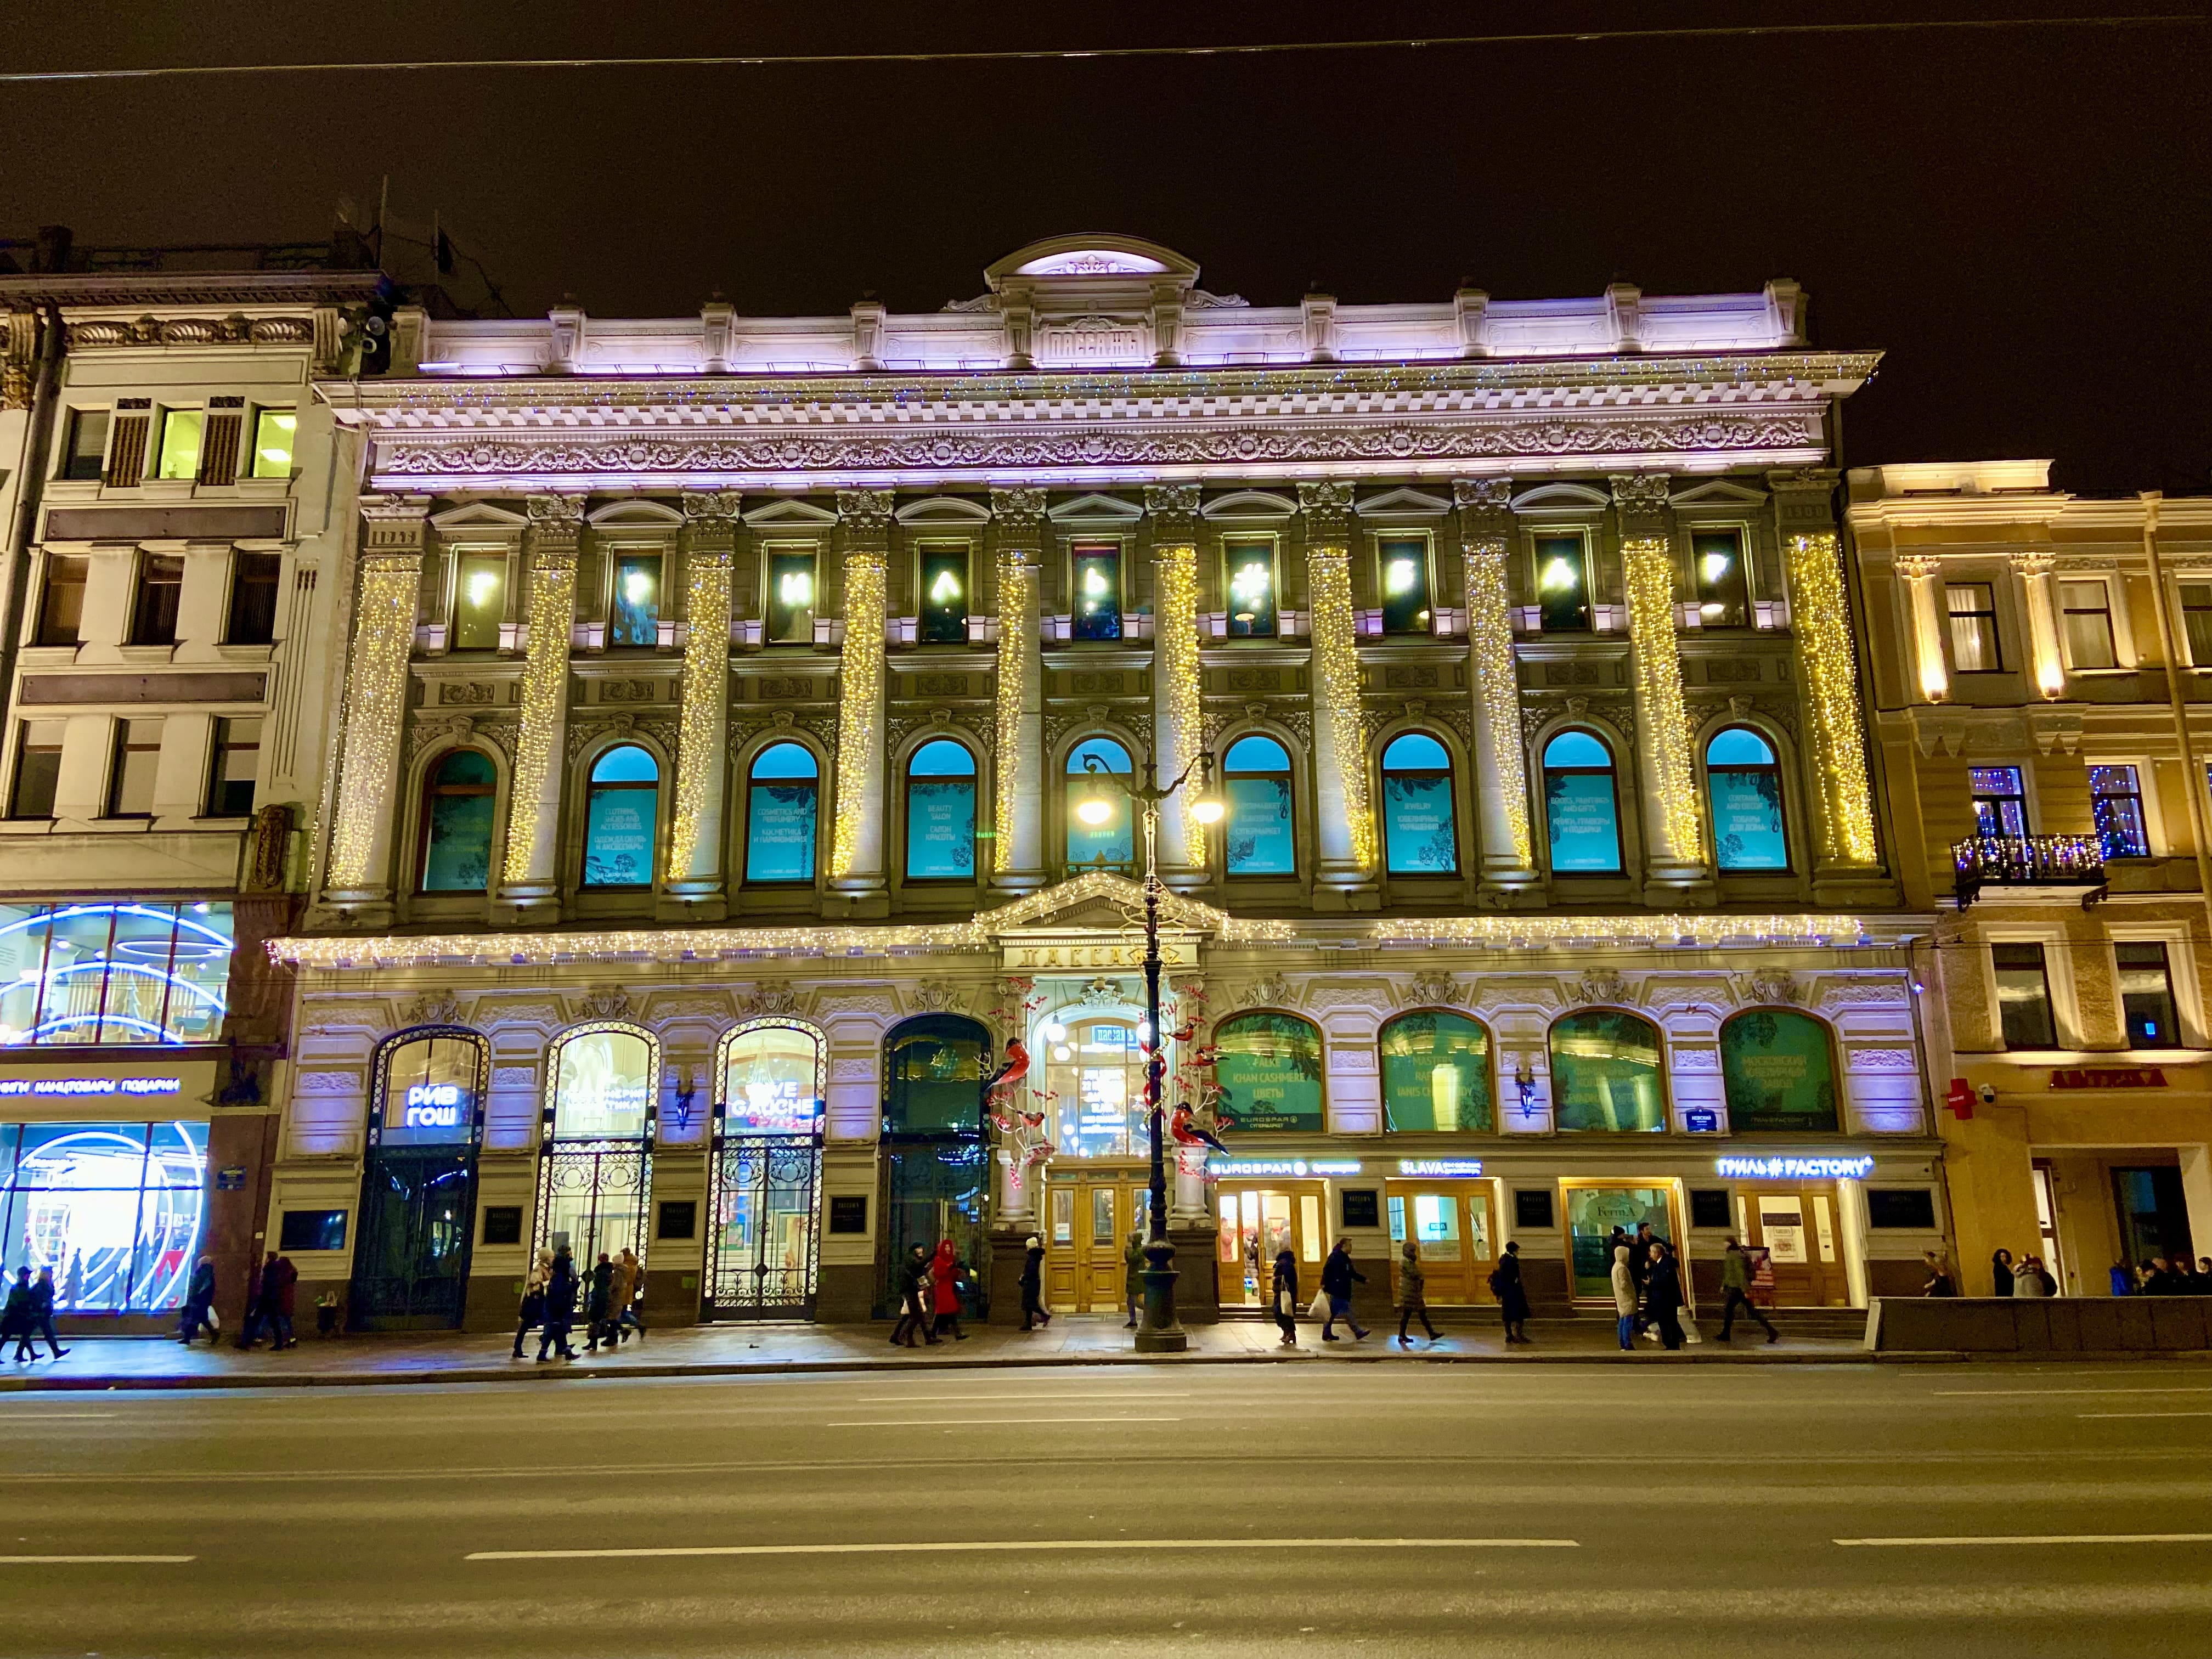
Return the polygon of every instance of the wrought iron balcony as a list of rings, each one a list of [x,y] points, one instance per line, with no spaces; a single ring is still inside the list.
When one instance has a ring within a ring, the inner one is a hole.
[[[1961,909],[1970,905],[1985,887],[2102,887],[2106,880],[2102,848],[2095,836],[1975,836],[1953,844],[1957,899]]]

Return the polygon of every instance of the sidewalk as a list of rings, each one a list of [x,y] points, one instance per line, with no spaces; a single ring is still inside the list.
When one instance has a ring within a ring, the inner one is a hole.
[[[1619,1352],[1611,1321],[1533,1322],[1533,1346],[1507,1348],[1496,1328],[1445,1328],[1442,1340],[1401,1349],[1381,1325],[1364,1340],[1322,1344],[1318,1325],[1301,1321],[1298,1348],[1281,1349],[1274,1326],[1251,1319],[1190,1328],[1188,1352],[1166,1356],[1137,1354],[1132,1334],[1114,1318],[1062,1315],[1039,1331],[975,1326],[967,1340],[908,1350],[889,1345],[889,1323],[845,1325],[721,1325],[672,1328],[595,1355],[578,1346],[575,1362],[512,1360],[510,1339],[501,1334],[307,1337],[285,1353],[191,1346],[155,1338],[76,1338],[63,1358],[21,1363],[0,1358],[0,1394],[43,1389],[147,1389],[449,1383],[609,1376],[701,1377],[814,1372],[1139,1364],[1263,1364],[1600,1363],[1616,1364],[1869,1363],[1875,1358],[1856,1340],[1792,1335],[1771,1346],[1755,1334],[1724,1346],[1713,1337],[1674,1354],[1642,1341],[1632,1354]]]

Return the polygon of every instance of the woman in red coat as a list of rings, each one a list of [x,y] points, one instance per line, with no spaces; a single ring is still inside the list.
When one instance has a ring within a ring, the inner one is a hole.
[[[958,1327],[961,1307],[959,1287],[960,1269],[951,1239],[941,1239],[930,1265],[932,1308],[934,1315],[933,1334],[939,1338],[948,1331],[957,1340],[965,1340]]]

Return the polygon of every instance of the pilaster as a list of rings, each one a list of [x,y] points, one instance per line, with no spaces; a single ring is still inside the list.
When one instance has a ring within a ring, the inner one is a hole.
[[[685,585],[684,617],[685,629],[674,811],[668,861],[657,908],[663,921],[720,921],[726,915],[725,805],[727,795],[727,723],[732,571],[740,497],[736,492],[688,492],[682,497]]]
[[[1042,731],[1042,670],[1039,585],[1046,499],[1042,489],[994,489],[991,495],[997,559],[997,612],[1000,628],[995,689],[997,732],[991,886],[995,893],[1014,897],[1047,885],[1043,840],[1044,771]]]
[[[2056,566],[2055,556],[2047,549],[2033,549],[2013,553],[2009,563],[2023,585],[2025,609],[2029,626],[2032,677],[2039,695],[2048,700],[2061,697],[2066,690],[2066,675],[2057,635],[2051,576]]]
[[[1376,840],[1370,797],[1358,653],[1350,578],[1351,520],[1354,486],[1346,481],[1300,484],[1299,499],[1306,543],[1311,624],[1312,672],[1310,679],[1316,781],[1318,862],[1312,894],[1316,910],[1373,909],[1381,902],[1375,878]]]
[[[495,926],[545,926],[558,921],[561,908],[559,859],[571,642],[584,501],[580,495],[526,497],[526,552],[528,569],[528,630],[520,724],[509,799],[507,835],[501,881],[491,908]]]
[[[1711,903],[1717,896],[1709,864],[1676,638],[1676,565],[1668,519],[1668,482],[1663,474],[1613,476],[1611,483],[1620,528],[1633,669],[1633,693],[1641,749],[1638,774],[1648,887],[1659,890],[1652,902]]]
[[[839,668],[840,710],[834,833],[827,916],[866,919],[890,914],[885,858],[886,709],[885,705],[885,649],[887,554],[893,507],[892,491],[854,489],[837,492],[841,542],[844,555],[844,638]]]
[[[1922,696],[1929,702],[1942,702],[1948,697],[1948,672],[1944,656],[1937,589],[1942,568],[1941,558],[1931,556],[1906,556],[1895,560],[1893,568],[1906,587],[1908,623],[1917,686]]]
[[[1480,854],[1480,889],[1485,904],[1509,904],[1537,896],[1539,878],[1535,869],[1517,668],[1510,606],[1510,479],[1455,480],[1453,489],[1459,516],[1468,619],[1469,680],[1472,690],[1472,759]]]
[[[1153,749],[1158,784],[1165,787],[1198,755],[1202,740],[1196,550],[1200,489],[1194,483],[1151,486],[1146,491],[1146,511],[1152,523],[1154,563]],[[1185,789],[1158,807],[1158,859],[1163,882],[1172,890],[1188,892],[1206,885],[1208,873],[1205,832],[1188,811],[1199,783],[1195,776]]]

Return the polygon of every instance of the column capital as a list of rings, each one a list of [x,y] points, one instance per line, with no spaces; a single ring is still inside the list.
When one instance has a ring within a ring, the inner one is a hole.
[[[1299,512],[1305,520],[1308,542],[1345,543],[1349,540],[1355,485],[1350,481],[1328,480],[1298,484]]]
[[[1458,512],[1462,534],[1472,546],[1474,538],[1493,539],[1504,534],[1510,526],[1512,484],[1510,477],[1454,479],[1452,485],[1454,504]]]
[[[372,533],[386,526],[419,528],[426,524],[434,497],[428,495],[363,495],[356,503],[363,520],[371,526]]]
[[[1899,576],[1909,581],[1921,581],[1931,579],[1940,574],[1943,564],[1940,556],[1925,554],[1911,554],[1898,556],[1893,562],[1893,567]]]
[[[709,526],[732,527],[742,513],[742,495],[736,490],[697,491],[685,490],[681,494],[680,503],[687,530]]]
[[[1147,485],[1145,491],[1146,514],[1153,522],[1155,542],[1182,544],[1194,540],[1198,527],[1200,487],[1194,483]]]
[[[1671,504],[1670,479],[1664,473],[1638,473],[1608,477],[1614,506],[1624,534],[1664,532],[1664,515]]]
[[[837,491],[836,496],[839,525],[848,550],[880,551],[887,543],[894,510],[894,492],[885,489],[854,489]]]
[[[2057,557],[2055,552],[2045,548],[2015,550],[2008,556],[2013,571],[2025,579],[2049,575],[2057,568]]]

